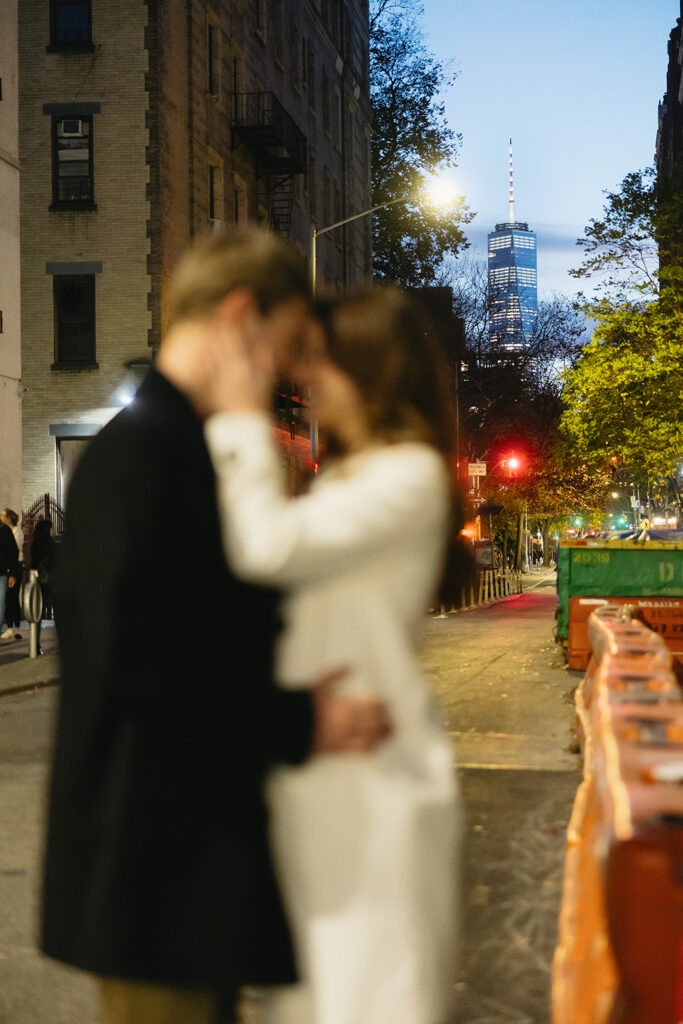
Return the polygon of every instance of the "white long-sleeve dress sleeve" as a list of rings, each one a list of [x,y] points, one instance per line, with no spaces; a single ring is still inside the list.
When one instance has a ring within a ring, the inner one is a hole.
[[[268,418],[259,414],[226,414],[209,419],[205,433],[216,472],[226,552],[240,574],[255,581],[295,587],[329,575],[365,558],[369,552],[390,547],[400,537],[421,534],[426,517],[439,529],[444,517],[446,494],[446,470],[441,456],[424,444],[406,444],[375,449],[350,460],[354,472],[339,472],[307,495],[291,501],[284,491],[278,456]]]
[[[301,688],[333,668],[348,668],[341,690],[378,695],[387,703],[395,730],[392,739],[371,755],[317,757],[298,769],[280,768],[271,773],[267,788],[274,858],[290,918],[303,979],[301,984],[267,996],[266,1024],[439,1024],[447,1015],[455,961],[454,928],[457,906],[457,853],[460,830],[459,796],[452,747],[440,724],[415,651],[418,630],[438,579],[448,520],[448,480],[443,458],[426,444],[404,443],[370,449],[343,459],[316,479],[309,495],[288,499],[268,418],[254,413],[215,416],[206,423],[205,435],[217,478],[217,492],[226,552],[234,570],[248,580],[282,587],[284,628],[277,652],[276,675],[281,686]]]

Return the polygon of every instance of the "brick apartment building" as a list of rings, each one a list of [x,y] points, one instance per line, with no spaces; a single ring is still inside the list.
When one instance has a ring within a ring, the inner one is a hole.
[[[0,37],[0,251],[2,255],[2,270],[0,280],[0,507],[21,508],[21,402],[23,386],[21,382],[20,305],[20,245],[19,212],[20,180],[18,114],[18,24],[16,0],[5,0],[2,7],[3,21]]]
[[[666,78],[666,91],[658,110],[658,127],[656,143],[656,162],[660,171],[671,173],[676,169],[680,170],[683,160],[683,0],[680,6],[680,16],[670,34],[667,47],[668,59]]]
[[[63,500],[72,466],[90,437],[132,397],[163,332],[165,283],[180,253],[192,238],[229,223],[256,222],[282,233],[308,258],[312,230],[369,208],[368,0],[116,0],[19,0],[20,131],[22,170],[22,299],[24,508],[46,491]],[[321,237],[317,263],[320,282],[342,288],[369,275],[371,255],[369,218]],[[291,445],[302,431],[285,398],[283,405]]]

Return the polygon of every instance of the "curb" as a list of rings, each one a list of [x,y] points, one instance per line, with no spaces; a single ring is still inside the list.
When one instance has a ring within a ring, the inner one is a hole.
[[[436,612],[429,612],[429,619],[440,619],[447,618],[453,615],[485,609],[502,603],[506,601],[512,601],[524,596],[524,592],[520,594],[512,594],[469,606],[451,609],[444,613]]]
[[[0,698],[33,691],[53,686],[58,685],[60,681],[59,677],[53,677],[48,679],[28,682],[5,688],[0,689]]]

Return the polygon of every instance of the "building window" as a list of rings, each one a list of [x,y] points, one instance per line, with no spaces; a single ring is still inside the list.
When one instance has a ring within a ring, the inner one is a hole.
[[[331,84],[327,75],[323,70],[322,79],[322,119],[323,129],[328,136],[330,136],[331,130]]]
[[[4,332],[3,311],[0,311],[0,333],[4,333]]]
[[[92,133],[92,117],[82,117],[80,118],[53,118],[52,124],[53,142],[53,209],[66,208],[94,208]]]
[[[306,80],[308,91],[308,105],[310,110],[315,114],[315,97],[316,93],[315,84],[315,55],[312,44],[307,41],[306,48]]]
[[[273,33],[272,35],[274,56],[279,65],[282,67],[284,51],[284,28],[283,5],[282,0],[272,0],[272,23]]]
[[[257,34],[258,33],[264,41],[266,37],[266,0],[254,0],[254,23]]]
[[[208,200],[208,206],[210,225],[215,232],[222,229],[224,221],[224,170],[222,160],[211,150],[209,155]]]
[[[83,46],[92,43],[91,0],[51,0],[50,9],[50,43],[52,47],[63,48]]]
[[[334,93],[332,115],[332,128],[333,138],[336,146],[340,149],[342,142],[342,120],[343,116],[342,109],[342,100],[340,91],[335,88]]]
[[[308,156],[308,172],[306,180],[306,186],[309,198],[309,208],[311,218],[315,218],[317,206],[316,201],[316,161],[309,147]]]
[[[343,219],[342,196],[340,187],[335,182],[334,189],[334,213],[335,223],[340,221]],[[335,232],[336,237],[335,239],[338,248],[342,249],[343,232],[339,230]]]
[[[305,57],[305,42],[302,42],[294,20],[290,19],[288,23],[289,29],[291,76],[292,84],[297,91],[301,91],[303,87],[303,81],[304,73],[302,65]]]
[[[247,223],[248,219],[248,193],[247,184],[239,175],[235,174],[233,178],[233,216],[235,225],[242,225]]]
[[[208,93],[216,97],[220,95],[220,67],[221,63],[220,44],[220,27],[212,21],[207,21],[207,89]]]
[[[95,366],[95,274],[84,275],[54,275],[55,366],[71,367]]]

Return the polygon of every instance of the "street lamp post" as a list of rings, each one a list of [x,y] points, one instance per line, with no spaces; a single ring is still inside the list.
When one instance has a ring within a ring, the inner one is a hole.
[[[408,202],[414,197],[409,195],[387,201],[321,228],[313,227],[312,231],[311,254],[311,277],[312,293],[315,298],[317,288],[317,238],[347,224],[371,215],[377,211],[402,202]],[[310,419],[310,455],[313,462],[317,459],[318,449],[318,431],[316,419],[311,414]]]
[[[498,460],[486,474],[481,484],[485,485],[488,480],[499,466],[507,466],[509,479],[517,479],[521,464],[520,460],[514,453],[510,453],[510,455]],[[495,565],[494,545],[492,521],[491,513],[489,511],[489,529],[491,548],[492,566]],[[516,547],[515,564],[519,563],[522,520],[520,513],[518,524],[518,541]],[[525,531],[525,551],[527,566],[528,564],[528,547],[526,539],[526,528]],[[479,477],[476,477],[477,485],[477,491],[479,491]],[[524,516],[526,516],[526,504]],[[506,552],[503,555],[505,560]]]
[[[314,226],[312,232],[311,263],[311,274],[312,290],[315,297],[317,284],[317,240],[319,236],[326,234],[334,230],[347,224],[370,215],[380,210],[399,203],[408,202],[416,197],[408,195],[397,198],[388,201],[374,206],[361,212],[319,229]]]
[[[311,252],[311,281],[313,296],[315,297],[317,289],[317,241],[319,237],[355,221],[369,216],[378,211],[400,203],[420,201],[421,196],[413,194],[397,197],[335,222],[322,228],[313,227],[312,231]],[[312,461],[316,461],[318,449],[318,439],[317,424],[311,415],[310,424],[310,453]]]

